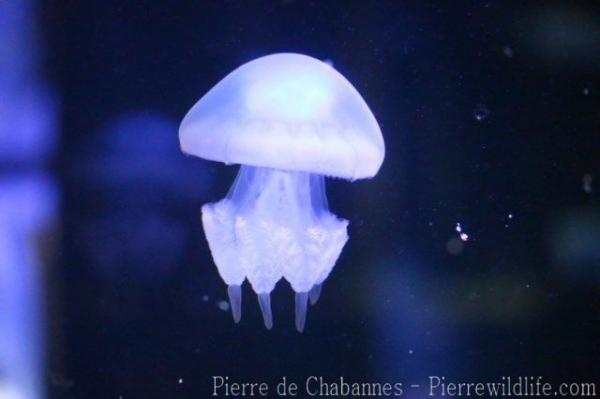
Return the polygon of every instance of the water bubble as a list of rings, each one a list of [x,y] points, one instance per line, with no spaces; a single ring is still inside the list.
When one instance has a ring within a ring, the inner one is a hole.
[[[489,110],[485,105],[482,104],[478,104],[473,111],[473,115],[474,117],[477,121],[481,121],[485,119],[489,116],[490,111]]]

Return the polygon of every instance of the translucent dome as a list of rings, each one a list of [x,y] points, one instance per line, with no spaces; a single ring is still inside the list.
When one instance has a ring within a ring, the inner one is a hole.
[[[229,74],[195,104],[182,121],[179,132],[180,143],[183,152],[210,160],[284,170],[306,172],[351,179],[369,178],[377,173],[383,161],[385,150],[381,131],[368,106],[353,86],[331,66],[312,57],[291,53],[282,53],[262,57],[244,64]]]

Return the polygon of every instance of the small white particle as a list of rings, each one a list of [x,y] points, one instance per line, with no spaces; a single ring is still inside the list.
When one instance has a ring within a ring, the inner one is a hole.
[[[467,241],[469,236],[465,233],[463,232],[462,227],[460,223],[456,223],[455,230],[458,234],[459,232],[460,239],[463,241]]]
[[[482,104],[478,104],[473,111],[473,115],[474,117],[477,121],[481,121],[485,119],[489,116],[490,112],[488,108],[484,105]]]
[[[509,215],[508,213],[508,218],[511,219],[513,218],[513,214],[511,212]]]
[[[503,48],[503,52],[506,57],[511,58],[514,56],[514,52],[511,47],[506,46]]]
[[[221,300],[217,302],[217,306],[220,310],[225,311],[225,312],[229,310],[229,304],[228,302],[224,300]]]
[[[183,383],[183,379],[181,377],[178,381],[179,384],[182,384]]]
[[[590,92],[589,87],[588,89],[587,87],[583,89],[583,94],[586,96],[588,96]]]
[[[413,353],[414,353],[412,349],[409,349],[408,352],[411,356]]]
[[[202,298],[202,299],[204,302],[208,302],[209,298],[208,295],[204,295]]]

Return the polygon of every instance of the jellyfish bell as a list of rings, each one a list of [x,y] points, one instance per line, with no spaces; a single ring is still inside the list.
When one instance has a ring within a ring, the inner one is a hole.
[[[202,206],[203,226],[215,264],[228,289],[234,319],[237,323],[241,317],[241,285],[247,278],[257,295],[266,328],[272,328],[270,293],[281,278],[285,278],[296,293],[296,327],[301,332],[304,328],[308,300],[316,304],[323,283],[333,268],[347,240],[347,221],[329,213],[324,180],[326,176],[352,180],[374,177],[384,160],[385,148],[381,131],[370,109],[355,88],[338,72],[328,64],[308,56],[290,53],[280,53],[259,58],[243,65],[230,73],[196,103],[183,119],[179,131],[181,149],[185,153],[210,160],[241,165],[239,173],[224,200]]]
[[[351,179],[370,178],[376,174],[383,161],[385,149],[380,129],[370,110],[360,95],[346,79],[328,64],[305,55],[284,53],[265,56],[242,65],[224,78],[193,106],[181,123],[179,137],[183,152],[213,161],[292,171],[297,171]]]

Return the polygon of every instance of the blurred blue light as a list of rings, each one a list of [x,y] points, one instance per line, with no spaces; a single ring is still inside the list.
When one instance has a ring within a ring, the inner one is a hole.
[[[57,191],[52,181],[43,176],[30,176],[18,178],[0,178],[0,396],[6,389],[16,396],[18,391],[24,398],[41,398],[43,367],[42,363],[43,355],[43,316],[41,311],[42,291],[42,269],[37,242],[41,234],[53,221],[57,205]]]
[[[204,162],[182,156],[177,143],[178,126],[175,121],[157,112],[147,111],[125,113],[109,122],[95,134],[82,151],[82,156],[78,159],[75,173],[83,179],[85,185],[107,189],[121,189],[126,190],[142,186],[151,186],[154,195],[181,198],[202,198],[212,185],[213,179],[207,168],[201,166]]]
[[[21,1],[15,2],[0,2],[0,164],[16,164],[22,168],[22,163],[45,161],[55,148],[57,131],[56,108],[56,100],[51,93],[36,77],[36,62],[38,58],[39,49],[35,41],[35,2]]]
[[[0,1],[0,399],[38,399],[44,397],[43,368],[43,339],[42,273],[41,254],[38,241],[43,232],[53,223],[57,209],[58,193],[54,182],[40,171],[55,149],[57,136],[56,99],[37,77],[39,53],[36,37],[36,19],[37,3],[33,1]]]
[[[123,114],[108,123],[89,140],[76,163],[75,172],[81,185],[92,192],[91,197],[82,197],[82,201],[92,201],[98,210],[93,216],[87,217],[80,227],[87,259],[94,270],[104,278],[113,279],[128,277],[157,281],[173,270],[179,260],[188,236],[185,223],[177,215],[199,207],[199,202],[212,186],[213,178],[204,162],[181,155],[177,142],[178,125],[175,121],[157,112],[140,111]]]

